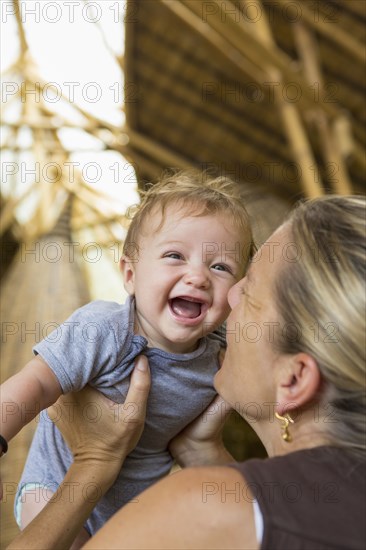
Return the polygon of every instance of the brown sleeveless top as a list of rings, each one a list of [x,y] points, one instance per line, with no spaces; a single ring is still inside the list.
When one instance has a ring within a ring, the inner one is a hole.
[[[362,459],[358,459],[343,449],[326,446],[294,452],[283,456],[264,459],[253,459],[232,466],[238,469],[244,477],[261,510],[264,526],[263,538],[261,546],[261,550],[365,550],[366,546],[366,463]]]

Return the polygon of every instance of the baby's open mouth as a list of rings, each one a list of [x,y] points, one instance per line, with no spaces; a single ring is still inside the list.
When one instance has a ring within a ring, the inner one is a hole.
[[[192,319],[196,318],[200,316],[202,311],[203,302],[187,297],[177,297],[169,300],[169,304],[171,309],[174,313],[176,315],[183,318],[187,318]]]

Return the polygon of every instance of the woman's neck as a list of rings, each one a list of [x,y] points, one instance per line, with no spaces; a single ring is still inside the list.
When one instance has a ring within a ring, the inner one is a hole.
[[[294,419],[294,423],[289,425],[288,431],[290,435],[290,441],[285,441],[282,436],[281,421],[274,418],[267,418],[251,424],[251,425],[261,440],[267,452],[268,456],[277,456],[286,454],[300,450],[331,444],[331,440],[327,432],[321,430],[322,423],[315,421],[314,410],[308,410],[299,412],[293,415]]]

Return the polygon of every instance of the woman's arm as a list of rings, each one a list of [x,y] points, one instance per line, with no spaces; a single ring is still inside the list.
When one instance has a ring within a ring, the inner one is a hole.
[[[125,403],[118,406],[94,389],[87,387],[80,392],[63,396],[48,412],[50,416],[62,433],[74,456],[74,461],[58,490],[46,506],[40,513],[10,545],[8,549],[57,549],[64,550],[70,546],[90,513],[99,500],[112,485],[120,470],[125,458],[137,444],[143,429],[146,412],[146,404],[150,386],[150,377],[146,357],[140,357],[131,376],[130,388]],[[89,420],[86,411],[91,411],[91,403],[95,408],[96,414]]]
[[[8,549],[25,550],[34,549],[32,550],[47,549],[64,550],[69,548],[96,504],[112,484],[118,473],[108,466],[107,462],[103,468],[102,463],[90,463],[86,461],[72,464],[59,488],[49,501],[46,506],[20,534],[13,540]],[[110,478],[106,477],[106,469],[112,474]]]
[[[169,550],[179,550],[183,548],[195,550],[236,549],[248,549],[255,550],[259,548],[255,531],[252,496],[241,474],[233,468],[225,467],[208,467],[187,469],[167,477],[138,496],[138,501],[126,505],[109,520],[83,548],[87,550]]]

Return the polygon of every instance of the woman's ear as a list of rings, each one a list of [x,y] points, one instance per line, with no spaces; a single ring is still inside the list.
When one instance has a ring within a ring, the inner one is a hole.
[[[286,359],[286,365],[280,370],[279,379],[277,382],[277,412],[282,415],[292,409],[301,407],[312,401],[320,387],[321,381],[321,375],[317,363],[312,356],[305,353],[299,353]]]
[[[135,286],[135,276],[134,265],[126,255],[123,255],[120,260],[120,269],[122,273],[124,282],[124,287],[126,291],[129,295],[133,295]]]

